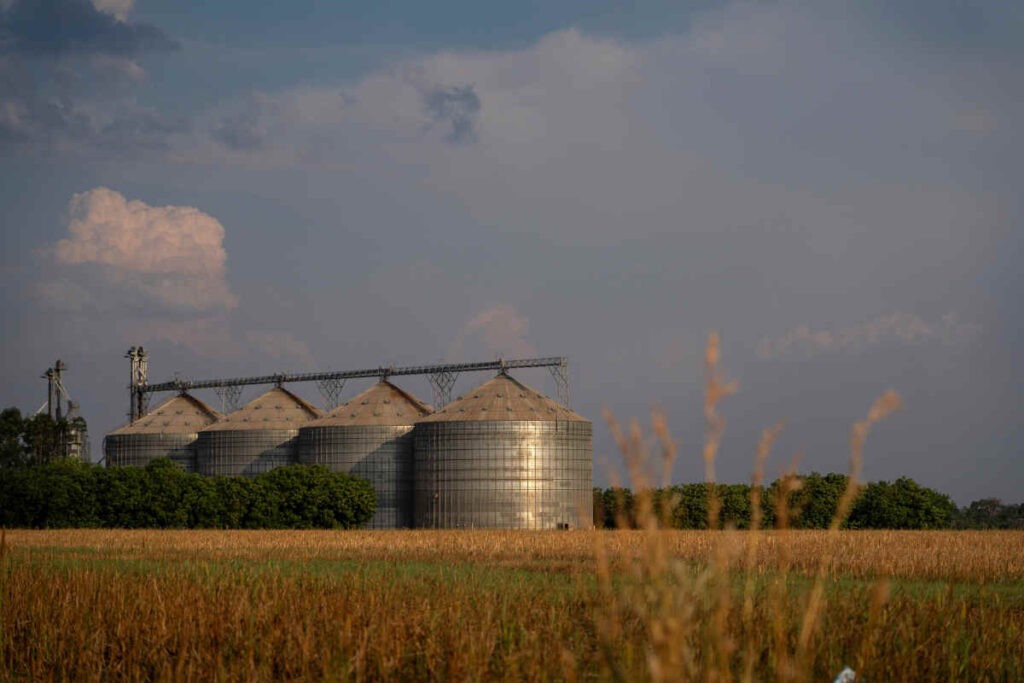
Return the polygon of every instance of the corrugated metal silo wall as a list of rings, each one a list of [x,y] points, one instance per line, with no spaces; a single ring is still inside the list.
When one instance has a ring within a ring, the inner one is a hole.
[[[415,428],[415,464],[414,521],[417,528],[484,528],[521,529],[586,528],[592,525],[592,429],[590,422],[453,421],[420,423]]]
[[[413,426],[386,426],[354,425],[343,426],[305,427],[299,431],[298,459],[302,464],[324,464],[332,471],[355,475],[369,482],[378,494],[376,512],[365,528],[408,528],[412,527],[413,467]]]
[[[186,472],[196,472],[196,459],[195,444],[198,434],[110,434],[104,440],[104,453],[109,467],[133,466],[144,467],[151,461],[158,458],[169,458],[182,466]]]
[[[275,468],[296,463],[297,429],[280,430],[276,429],[252,429],[248,430],[220,430],[200,432],[196,443],[197,471],[205,475],[239,476],[252,477]]]

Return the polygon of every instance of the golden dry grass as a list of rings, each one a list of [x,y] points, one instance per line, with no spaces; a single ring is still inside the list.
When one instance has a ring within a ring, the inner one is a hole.
[[[180,530],[7,530],[7,544],[23,553],[52,558],[102,557],[130,560],[235,560],[256,561],[299,558],[320,561],[413,561],[478,564],[482,566],[593,572],[596,540],[600,539],[610,560],[619,570],[633,565],[642,558],[648,538],[642,530],[552,532],[437,530],[379,531],[275,530],[253,531]],[[981,582],[1011,582],[1024,580],[1024,531],[842,531],[793,530],[759,532],[751,566],[755,573],[775,572],[784,552],[792,572],[813,575],[823,558],[829,558],[828,569],[834,575],[860,579],[889,578]],[[658,538],[671,558],[705,565],[723,543],[742,543],[752,535],[745,532],[658,530]]]
[[[1024,532],[763,532],[751,573],[740,572],[748,532],[658,531],[658,542],[665,554],[664,572],[654,573],[647,558],[650,536],[644,531],[559,532],[417,531],[13,531],[6,532],[7,551],[0,567],[0,678],[7,680],[213,679],[260,680],[301,678],[470,680],[583,678],[641,680],[742,678],[745,670],[756,680],[812,680],[836,673],[845,664],[856,665],[873,679],[1006,677],[1024,672]],[[819,623],[801,656],[798,640],[822,554],[835,558],[827,567]],[[607,555],[610,581],[603,589],[594,553],[601,546]],[[793,571],[779,584],[781,548]],[[716,552],[728,568],[716,572]]]

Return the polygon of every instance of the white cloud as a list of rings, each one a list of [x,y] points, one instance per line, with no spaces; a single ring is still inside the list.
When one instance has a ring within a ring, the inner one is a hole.
[[[92,0],[92,4],[97,10],[111,14],[120,21],[125,22],[134,7],[135,0]]]
[[[972,339],[981,331],[978,325],[959,322],[955,314],[947,313],[937,322],[930,323],[915,315],[902,313],[896,313],[876,318],[856,326],[834,330],[815,330],[806,325],[799,326],[776,338],[764,338],[757,344],[756,353],[763,358],[774,358],[795,352],[812,353],[857,350],[885,344],[914,345],[933,342],[951,345],[963,343]]]
[[[219,221],[195,208],[184,206],[153,207],[141,201],[129,201],[116,191],[101,187],[72,196],[69,206],[69,236],[56,244],[53,252],[63,277],[60,287],[44,286],[44,296],[52,301],[69,287],[76,286],[89,293],[77,295],[76,300],[102,302],[115,306],[120,302],[156,310],[193,311],[229,310],[238,304],[226,281],[226,252],[223,245],[224,229]]]
[[[467,322],[458,333],[450,348],[448,356],[455,361],[468,360],[468,354],[473,355],[483,353],[485,358],[496,356],[511,358],[536,355],[535,347],[527,340],[528,321],[513,306],[506,304],[499,304],[483,309]]]

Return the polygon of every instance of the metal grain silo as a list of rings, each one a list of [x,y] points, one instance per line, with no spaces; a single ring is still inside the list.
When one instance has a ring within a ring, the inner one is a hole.
[[[199,432],[196,446],[197,454],[197,471],[205,475],[254,476],[277,467],[296,463],[296,445],[299,427],[322,416],[322,412],[301,398],[281,387],[274,387],[222,420]]]
[[[414,523],[418,528],[501,528],[544,529],[589,527],[592,523],[592,423],[507,375],[501,374],[415,425]]]
[[[417,421],[430,414],[431,407],[387,381],[382,381],[343,404],[323,418],[306,424],[299,431],[298,460],[305,464],[323,464],[333,471],[355,475],[369,482],[378,494],[376,511],[366,528],[409,528],[413,522],[413,426]]]
[[[199,431],[223,418],[221,414],[187,393],[183,393],[168,400],[134,422],[110,432],[104,439],[104,452],[108,466],[138,466],[143,467],[156,458],[169,458],[180,464],[187,472],[194,472],[196,468],[195,442]]]

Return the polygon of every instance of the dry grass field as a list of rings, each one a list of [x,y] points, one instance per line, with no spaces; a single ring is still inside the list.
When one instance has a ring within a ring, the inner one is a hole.
[[[13,680],[201,679],[206,680],[335,679],[413,679],[824,680],[849,664],[867,680],[1019,680],[1024,678],[1024,532],[751,532],[609,531],[541,532],[434,531],[215,531],[7,530],[0,568],[0,679]]]

